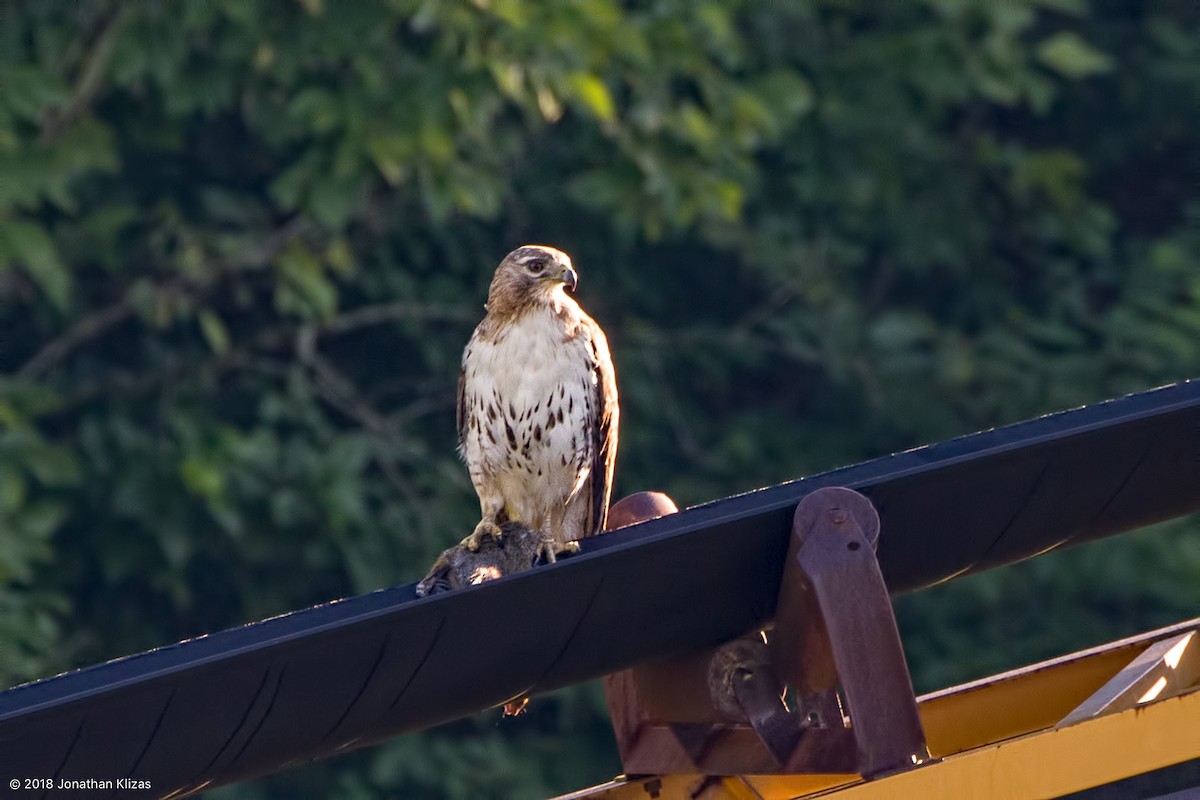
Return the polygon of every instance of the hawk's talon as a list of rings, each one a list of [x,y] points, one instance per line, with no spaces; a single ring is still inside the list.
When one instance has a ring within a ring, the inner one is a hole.
[[[474,553],[478,551],[483,543],[484,539],[489,538],[498,543],[500,542],[503,536],[501,528],[494,523],[486,520],[482,520],[470,535],[463,539],[460,545],[470,552]]]
[[[534,563],[554,564],[557,559],[557,553],[554,540],[549,537],[545,537],[541,542],[536,549]]]
[[[581,550],[578,541],[569,541],[560,545],[549,535],[545,533],[545,537],[539,545],[535,555],[535,563],[554,564],[560,556],[577,554]]]
[[[503,709],[503,717],[516,716],[525,713],[530,700],[529,696],[526,695],[505,703]]]

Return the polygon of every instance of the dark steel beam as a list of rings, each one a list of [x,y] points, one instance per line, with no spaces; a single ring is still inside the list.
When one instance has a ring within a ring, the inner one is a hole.
[[[525,693],[536,693],[618,670],[652,657],[720,644],[772,619],[794,510],[801,499],[822,486],[846,486],[867,495],[883,520],[877,558],[892,594],[1200,510],[1200,381],[1191,381],[926,447],[714,502],[587,540],[578,556],[483,585],[420,599],[410,585],[388,588],[0,692],[0,773],[93,779],[102,765],[106,775],[150,780],[155,794],[186,791],[268,773],[477,712]]]

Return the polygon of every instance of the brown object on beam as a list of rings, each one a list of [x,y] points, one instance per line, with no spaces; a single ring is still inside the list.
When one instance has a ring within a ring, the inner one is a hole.
[[[629,495],[612,506],[609,510],[606,529],[609,531],[676,513],[678,508],[671,498],[662,492],[645,491]]]
[[[929,758],[890,602],[874,553],[880,520],[869,500],[852,490],[833,487],[814,491],[797,506],[773,630],[767,647],[762,632],[742,637],[715,648],[663,658],[605,677],[605,689],[624,769],[627,774],[698,772],[707,774],[858,773],[870,777],[915,766]],[[643,493],[622,499],[610,512],[610,524],[616,528],[673,512],[675,504],[660,493]],[[794,688],[799,708],[789,709],[782,698],[784,683]]]

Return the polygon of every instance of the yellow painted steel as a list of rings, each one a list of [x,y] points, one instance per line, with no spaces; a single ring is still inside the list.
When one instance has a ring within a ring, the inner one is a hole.
[[[965,800],[1015,800],[1056,797],[1109,783],[1200,757],[1200,692],[1193,692],[1061,729],[1049,729],[996,744],[977,748],[924,767],[872,782],[853,785],[837,791],[838,800],[880,800],[903,797],[958,798]]]
[[[1060,729],[1050,728],[963,752],[912,770],[869,782],[845,775],[753,776],[714,778],[692,775],[675,775],[619,781],[567,797],[594,800],[780,800],[836,796],[837,800],[893,800],[897,798],[952,798],[956,800],[1028,800],[1057,797],[1200,758],[1200,690]]]
[[[847,775],[790,775],[744,776],[739,778],[747,787],[754,791],[754,797],[764,800],[789,800],[798,796],[809,796],[818,794],[826,790],[836,791],[836,787],[858,782],[860,778],[856,773]]]
[[[757,792],[744,780],[737,776],[726,776],[721,779],[720,790],[727,794],[733,800],[760,800],[761,795]]]
[[[936,757],[944,757],[976,747],[1053,726],[1092,694],[1148,645],[1142,644],[1136,647],[1101,652],[1055,665],[1049,664],[1005,674],[919,698],[919,710],[931,754]]]
[[[806,775],[732,776],[714,777],[690,774],[674,774],[664,776],[633,778],[619,778],[609,783],[571,794],[561,796],[556,800],[787,800],[798,797],[810,796],[823,790],[859,781],[859,775]]]
[[[1052,797],[1100,785],[1200,757],[1200,685],[1180,695],[1056,730],[1054,726],[1154,642],[1197,628],[1195,620],[919,697],[918,708],[932,755],[943,760],[886,778],[864,783],[857,775],[830,774],[710,777],[684,774],[624,779],[565,796],[563,800],[782,800],[833,795],[860,800],[918,797],[987,800]]]

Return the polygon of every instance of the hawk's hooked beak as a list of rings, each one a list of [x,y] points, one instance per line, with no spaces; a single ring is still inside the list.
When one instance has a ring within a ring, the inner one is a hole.
[[[573,268],[567,265],[564,269],[560,277],[563,282],[570,291],[574,292],[577,286],[578,280],[577,275]]]

